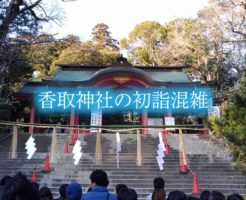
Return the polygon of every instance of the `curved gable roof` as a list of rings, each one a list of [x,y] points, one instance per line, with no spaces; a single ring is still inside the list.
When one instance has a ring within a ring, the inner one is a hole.
[[[72,82],[88,82],[93,81],[93,82],[102,78],[102,77],[117,76],[128,76],[137,77],[142,80],[152,85],[154,83],[190,83],[191,81],[186,73],[181,71],[166,71],[159,69],[157,70],[153,68],[152,70],[145,70],[133,67],[127,67],[123,66],[125,67],[110,67],[98,69],[92,68],[85,68],[84,70],[82,66],[80,69],[76,69],[62,70],[63,69],[58,70],[54,77],[51,81]]]

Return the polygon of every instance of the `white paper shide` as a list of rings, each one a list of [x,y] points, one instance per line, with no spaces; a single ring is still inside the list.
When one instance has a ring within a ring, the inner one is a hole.
[[[27,159],[28,159],[30,160],[36,151],[38,149],[34,146],[36,146],[35,141],[35,140],[32,136],[32,134],[25,144],[25,149],[28,151],[26,152],[28,156],[27,155]]]
[[[159,142],[158,146],[157,155],[156,157],[158,165],[159,165],[159,169],[162,171],[164,168],[163,166],[164,162],[164,158],[165,156],[164,151],[166,150],[165,147],[162,136],[162,134],[163,133],[159,132]]]
[[[82,156],[82,154],[81,149],[82,151],[81,142],[78,140],[77,140],[74,146],[72,153],[74,154],[73,159],[74,157],[74,165],[78,165],[79,162]]]

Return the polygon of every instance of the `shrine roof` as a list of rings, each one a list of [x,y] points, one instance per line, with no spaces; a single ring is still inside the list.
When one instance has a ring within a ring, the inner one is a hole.
[[[35,93],[37,87],[47,87],[51,86],[60,87],[85,87],[92,86],[104,79],[109,78],[120,77],[133,77],[141,80],[150,86],[157,87],[171,87],[202,86],[201,82],[192,82],[188,74],[183,71],[184,66],[170,66],[166,67],[154,66],[156,67],[148,66],[150,67],[142,66],[92,66],[70,65],[59,65],[58,64],[59,68],[55,74],[50,80],[34,81],[28,81],[15,95],[30,95]]]
[[[54,76],[52,80],[55,81],[62,81],[66,82],[73,81],[80,81],[78,82],[88,81],[95,76],[99,76],[106,73],[110,74],[112,73],[116,73],[116,71],[119,76],[121,71],[125,75],[131,75],[132,73],[147,76],[154,81],[160,82],[187,83],[192,82],[189,78],[188,74],[182,71],[184,67],[183,66],[165,67],[161,67],[157,66],[153,67],[139,66],[134,67],[128,66],[118,66],[120,67],[115,66],[111,67],[112,66],[92,66],[70,65],[58,65],[60,68]]]

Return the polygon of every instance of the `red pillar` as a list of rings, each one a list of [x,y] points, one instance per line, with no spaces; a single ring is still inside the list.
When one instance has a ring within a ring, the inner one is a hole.
[[[38,113],[38,125],[40,125],[41,117],[40,118],[40,113]],[[40,133],[40,129],[41,130],[38,126],[35,130],[36,133]]]
[[[141,114],[141,126],[148,126],[148,115],[147,111],[143,111]],[[141,132],[144,134],[147,134],[148,132],[147,128],[143,129],[142,130]]]
[[[74,109],[72,109],[70,115],[70,124],[71,126],[75,125],[75,113]],[[73,134],[74,132],[74,128],[70,128],[70,133]]]
[[[76,113],[75,116],[75,125],[79,125],[79,113]],[[77,136],[78,138],[79,130],[77,129],[75,130],[76,136],[77,140],[78,139]]]
[[[30,124],[33,124],[35,119],[35,108],[33,104],[32,106],[30,116]],[[34,127],[33,126],[29,126],[29,134],[33,134]]]

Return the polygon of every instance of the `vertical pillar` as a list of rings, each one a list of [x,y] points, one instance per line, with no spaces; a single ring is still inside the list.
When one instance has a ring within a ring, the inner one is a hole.
[[[148,115],[147,111],[143,111],[141,114],[141,126],[148,126]],[[148,132],[147,128],[143,129],[142,128],[142,133],[145,134],[149,133]]]
[[[75,125],[79,125],[79,113],[76,113],[75,116]],[[78,136],[79,133],[79,130],[77,129],[76,128],[75,132]]]
[[[100,134],[99,129],[96,129],[96,142],[95,155],[95,159],[96,163],[94,164],[99,165],[103,164],[102,163],[102,154],[101,139],[101,132]]]
[[[71,126],[75,125],[75,113],[74,109],[72,109],[70,115],[70,124]],[[74,128],[70,128],[70,133],[73,134],[74,132]]]
[[[33,124],[35,119],[35,108],[33,104],[32,106],[30,116],[30,124]],[[33,126],[29,126],[29,134],[32,134],[34,129],[34,127]]]
[[[137,130],[137,166],[142,166],[142,152],[141,143],[141,139],[140,130]]]
[[[40,125],[41,119],[40,113],[38,113],[38,120],[37,118],[38,122],[38,125]],[[41,131],[40,127],[37,127],[35,130],[36,133],[40,133],[40,129]]]

